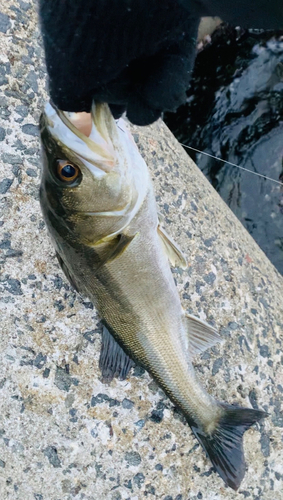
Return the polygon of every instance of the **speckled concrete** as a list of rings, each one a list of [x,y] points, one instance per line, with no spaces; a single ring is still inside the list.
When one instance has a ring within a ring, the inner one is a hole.
[[[40,158],[37,126],[40,110],[46,97],[46,79],[34,7],[25,1],[7,0],[1,3],[0,26],[0,103],[1,107],[0,136],[0,258],[1,268],[0,291],[1,329],[0,344],[0,500],[116,500],[120,499],[205,500],[259,499],[270,500],[283,498],[283,361],[282,344],[283,308],[282,304],[283,288],[282,278],[193,164],[161,122],[141,131],[134,129],[135,138],[150,167],[160,208],[168,231],[177,240],[189,259],[189,271],[173,270],[184,307],[191,312],[216,324],[225,339],[225,343],[198,357],[195,370],[207,388],[218,399],[267,410],[271,416],[245,434],[245,447],[248,470],[238,493],[229,490],[217,476],[187,426],[149,376],[137,367],[126,381],[113,381],[109,386],[101,384],[98,366],[101,330],[95,311],[87,298],[82,298],[72,290],[58,267],[40,212],[38,197]]]

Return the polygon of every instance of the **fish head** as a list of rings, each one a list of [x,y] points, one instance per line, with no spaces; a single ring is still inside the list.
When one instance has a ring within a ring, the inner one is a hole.
[[[43,162],[40,193],[41,206],[49,227],[55,225],[58,232],[60,227],[82,241],[91,244],[119,233],[130,221],[138,210],[146,194],[148,181],[148,173],[146,165],[139,153],[134,141],[123,120],[115,121],[106,103],[93,105],[91,113],[68,113],[58,110],[48,102],[40,120],[40,128]]]

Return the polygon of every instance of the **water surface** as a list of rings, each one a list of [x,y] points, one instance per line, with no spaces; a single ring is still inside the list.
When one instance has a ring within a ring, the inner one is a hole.
[[[239,31],[224,25],[214,36],[211,44],[198,54],[193,78],[186,105],[182,106],[176,114],[167,114],[164,119],[180,142],[277,180],[282,180],[283,134],[283,33]],[[212,184],[280,272],[283,274],[283,186],[203,155],[189,151],[189,153]]]

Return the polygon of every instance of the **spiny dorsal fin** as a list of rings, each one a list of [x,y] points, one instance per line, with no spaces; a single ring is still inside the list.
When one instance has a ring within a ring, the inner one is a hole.
[[[223,342],[223,340],[219,334],[214,328],[198,318],[186,314],[185,318],[186,322],[187,330],[189,341],[189,352],[192,358],[197,355],[203,352],[217,343]]]
[[[166,232],[165,230],[158,225],[157,230],[159,235],[165,252],[168,257],[170,264],[174,267],[179,267],[183,269],[187,269],[187,263],[186,259],[184,255],[177,245],[172,239]]]

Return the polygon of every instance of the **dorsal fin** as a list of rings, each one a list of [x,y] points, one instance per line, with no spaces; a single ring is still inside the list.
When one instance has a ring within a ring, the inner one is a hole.
[[[223,340],[215,328],[203,321],[193,316],[185,314],[185,319],[187,330],[188,337],[189,341],[189,348],[188,346],[189,353],[192,358],[200,353],[201,353],[215,345],[215,344],[223,342]]]
[[[172,239],[166,232],[165,230],[158,225],[157,230],[161,240],[163,248],[165,252],[168,257],[170,264],[174,267],[179,267],[183,269],[187,269],[187,263],[186,259],[184,255],[177,245]]]

